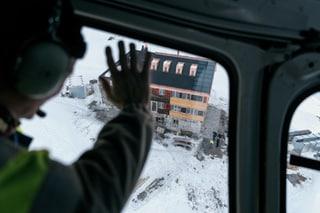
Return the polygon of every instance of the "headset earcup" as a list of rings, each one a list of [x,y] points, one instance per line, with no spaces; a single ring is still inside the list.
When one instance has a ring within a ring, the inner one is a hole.
[[[68,67],[69,65],[69,57],[66,51],[59,45],[53,42],[45,42],[47,41],[34,44],[26,49],[21,57],[19,57],[14,71],[14,82],[16,90],[25,95],[32,98],[37,99],[43,98],[52,95],[61,85],[69,73]]]

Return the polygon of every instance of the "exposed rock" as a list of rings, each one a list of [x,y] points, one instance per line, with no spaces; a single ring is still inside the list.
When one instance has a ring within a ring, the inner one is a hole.
[[[294,173],[296,174],[287,174],[287,178],[292,185],[295,186],[298,184],[301,184],[307,180],[308,179],[299,173]]]
[[[149,195],[153,192],[155,191],[164,185],[164,179],[165,181],[164,177],[160,177],[162,178],[157,178],[150,183],[145,189],[145,190],[140,193],[137,195],[137,199],[141,201],[145,200],[148,196]]]

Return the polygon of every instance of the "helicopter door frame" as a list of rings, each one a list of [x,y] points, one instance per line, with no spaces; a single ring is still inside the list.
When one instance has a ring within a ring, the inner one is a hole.
[[[264,115],[265,134],[263,139],[265,152],[264,181],[265,198],[264,202],[264,212],[286,212],[286,180],[287,158],[287,150],[289,129],[292,117],[296,109],[303,100],[315,92],[320,90],[320,53],[315,51],[309,51],[295,54],[289,59],[281,64],[276,65],[268,71],[270,81],[266,87],[266,105]],[[300,164],[310,168],[314,164],[305,164],[304,160],[299,158],[290,156],[292,163],[303,162]]]

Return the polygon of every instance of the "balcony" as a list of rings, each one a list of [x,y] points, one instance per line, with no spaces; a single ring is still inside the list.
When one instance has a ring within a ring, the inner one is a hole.
[[[169,114],[169,109],[157,109],[157,113],[162,114],[170,115]]]
[[[195,109],[201,111],[206,111],[207,109],[208,104],[203,102],[195,101],[187,99],[178,98],[174,97],[171,97],[170,100],[170,105],[174,105],[186,108],[190,108]]]
[[[202,116],[188,114],[184,113],[171,110],[170,112],[169,110],[169,115],[174,118],[183,119],[195,121],[199,121],[202,122],[204,121],[204,117]]]
[[[151,96],[151,100],[154,101],[168,103],[170,102],[170,98],[164,96],[156,95],[152,94]]]

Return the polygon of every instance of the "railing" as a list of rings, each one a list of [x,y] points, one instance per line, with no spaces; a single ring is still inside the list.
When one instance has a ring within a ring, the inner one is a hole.
[[[151,96],[151,100],[154,101],[162,102],[167,103],[171,102],[170,101],[170,98],[163,96],[156,95],[152,94]]]
[[[157,113],[162,114],[170,115],[169,114],[169,109],[159,109],[158,108]]]

